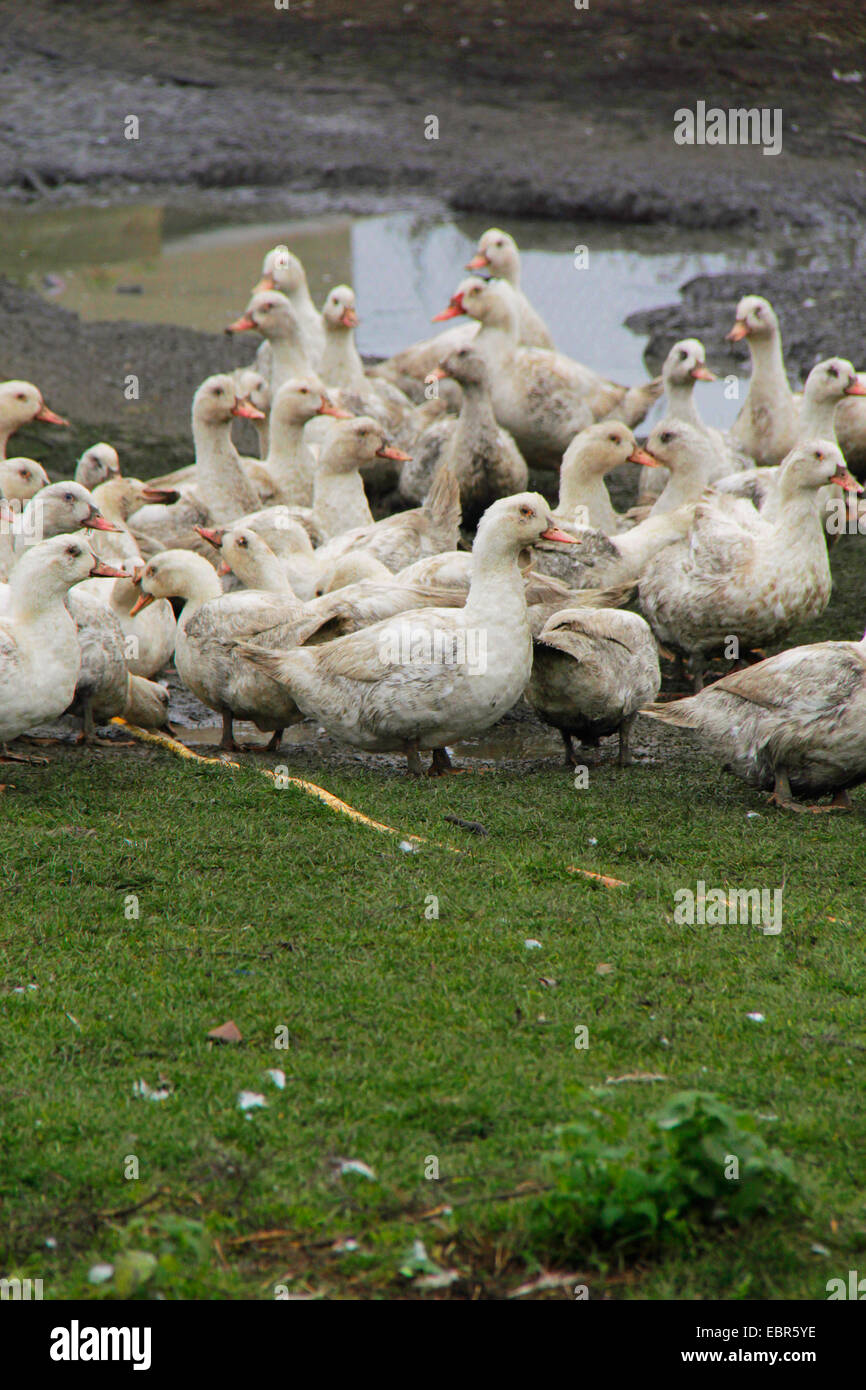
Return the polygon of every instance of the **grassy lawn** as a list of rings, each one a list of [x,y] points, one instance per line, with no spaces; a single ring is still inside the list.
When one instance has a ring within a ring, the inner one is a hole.
[[[326,1297],[501,1297],[550,1264],[530,1238],[531,1189],[546,1182],[554,1129],[602,1098],[641,1143],[651,1115],[678,1090],[705,1089],[756,1117],[760,1134],[794,1161],[801,1205],[770,1221],[711,1229],[667,1249],[578,1247],[561,1270],[582,1274],[593,1298],[825,1298],[825,1281],[863,1263],[866,1239],[863,1189],[866,945],[861,864],[864,792],[851,818],[787,816],[674,741],[668,755],[620,773],[606,761],[581,791],[555,760],[416,784],[373,764],[298,769],[367,814],[426,841],[410,854],[392,837],[349,821],[294,788],[278,789],[249,763],[235,772],[144,750],[51,753],[50,768],[4,768],[0,934],[0,1272],[43,1278],[46,1297],[273,1298],[275,1287]],[[696,884],[784,889],[781,936],[749,926],[679,926],[673,920],[674,892]],[[837,562],[846,580],[825,623],[835,635],[855,636],[862,560],[847,541]],[[443,1293],[419,1291],[406,1257],[419,1239],[433,1262],[461,1276]],[[239,1045],[213,1045],[207,1032],[232,1018],[243,1035]],[[164,1077],[171,1091],[161,1102],[133,1093],[140,1078],[156,1089]],[[116,1264],[115,1279],[95,1287],[87,1272],[97,1262]],[[568,871],[570,865],[625,881],[615,888]],[[241,1091],[261,1092],[268,1106],[242,1112]],[[446,814],[485,825],[486,838],[449,823]],[[575,1049],[575,1025],[589,1027],[589,1048]],[[344,1160],[366,1163],[375,1175],[340,1170]],[[638,1071],[663,1080],[605,1082]],[[430,1155],[438,1158],[439,1181],[424,1178]],[[283,1091],[265,1072],[285,1071]]]

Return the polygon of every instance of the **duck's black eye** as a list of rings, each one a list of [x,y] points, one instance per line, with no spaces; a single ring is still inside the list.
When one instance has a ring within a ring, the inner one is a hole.
[[[679,352],[679,360],[683,361],[687,360],[689,355],[687,350],[681,349]]]
[[[243,548],[247,547],[248,543],[247,539],[243,537],[239,537],[237,543],[239,547]]]
[[[66,549],[67,554],[72,557],[76,557],[82,553],[78,547],[73,545],[69,545]]]
[[[75,496],[70,492],[66,492],[64,495],[64,499],[68,502],[75,502]]]
[[[525,505],[520,507],[520,515],[526,518],[532,518],[535,514],[534,509]]]
[[[828,372],[829,376],[833,378],[838,378],[839,374],[838,369],[834,367],[829,367]]]
[[[608,435],[609,442],[616,444],[621,442],[620,437],[615,434]]]
[[[663,444],[669,443],[674,437],[673,432],[666,431],[660,435],[660,439]]]

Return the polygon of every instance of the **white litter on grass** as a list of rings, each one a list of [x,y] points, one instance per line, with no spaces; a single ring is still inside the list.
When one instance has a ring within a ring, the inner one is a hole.
[[[746,813],[746,819],[762,818],[760,813],[754,811],[750,811]]]
[[[331,1248],[336,1253],[351,1253],[359,1249],[359,1242],[353,1238],[344,1238],[336,1240]]]
[[[238,1096],[238,1106],[243,1111],[249,1111],[254,1109],[267,1107],[267,1102],[265,1098],[262,1094],[246,1090],[242,1090]]]
[[[831,1252],[827,1247],[819,1243],[814,1243],[810,1248],[811,1253],[814,1253],[823,1256],[830,1256]]]
[[[104,1283],[111,1279],[114,1273],[114,1265],[107,1263],[98,1263],[91,1267],[88,1273],[88,1281],[92,1284],[96,1285]]]
[[[44,1244],[46,1248],[51,1249],[56,1249],[58,1243],[56,1237],[50,1236],[45,1238]]]
[[[169,1098],[170,1090],[164,1087],[152,1088],[145,1080],[141,1079],[133,1083],[133,1093],[147,1099],[154,1101],[163,1101]]]
[[[267,1069],[266,1074],[280,1090],[285,1089],[286,1079],[284,1071],[280,1069]]]
[[[371,1180],[375,1180],[376,1176],[375,1171],[368,1165],[362,1161],[358,1160],[341,1160],[339,1170],[342,1175],[352,1173],[361,1175]]]
[[[765,1021],[765,1016],[759,1012],[751,1012],[746,1015],[748,1019],[757,1023],[761,1023]]]
[[[414,853],[418,852],[418,846],[405,840],[399,841],[399,849],[405,853]]]
[[[596,837],[590,837],[587,843],[591,846],[595,846],[599,843]]]
[[[527,938],[524,942],[525,949],[529,950],[540,949],[542,944],[539,940],[532,938]]]
[[[832,80],[847,84],[858,84],[863,81],[863,74],[858,70],[852,70],[846,73],[843,73],[834,68],[832,71]]]

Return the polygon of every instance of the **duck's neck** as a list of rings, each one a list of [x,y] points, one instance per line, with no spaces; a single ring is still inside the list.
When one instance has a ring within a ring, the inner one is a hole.
[[[585,468],[580,458],[562,464],[560,472],[560,486],[557,512],[564,517],[573,517],[576,508],[582,505],[588,508],[590,525],[612,534],[620,522],[612,503],[602,475],[597,469]]]
[[[465,608],[467,626],[474,622],[484,627],[494,624],[506,627],[510,639],[518,640],[521,635],[529,632],[529,627],[524,584],[516,552],[505,552],[494,537],[481,536],[476,541],[473,553],[471,582]]]
[[[197,473],[197,484],[200,495],[212,518],[218,525],[226,525],[259,507],[258,495],[244,472],[236,449],[231,439],[230,422],[214,424],[193,418],[193,428]]]
[[[222,596],[223,591],[220,579],[211,565],[201,557],[191,556],[192,561],[198,560],[200,563],[190,563],[184,570],[181,583],[178,587],[178,596],[185,601],[180,621],[184,629],[192,617],[205,603]]]
[[[662,493],[652,508],[649,516],[657,516],[672,511],[681,506],[696,502],[707,487],[712,459],[702,454],[694,453],[686,461],[670,472],[670,476]]]
[[[357,468],[346,472],[332,472],[320,462],[315,474],[313,494],[313,516],[315,524],[327,540],[355,527],[371,525],[373,521],[365,493],[363,481]]]
[[[326,386],[340,388],[344,390],[359,390],[368,385],[362,361],[355,345],[353,329],[326,327],[325,334],[325,343],[319,373]]]
[[[483,445],[495,442],[498,436],[498,427],[488,389],[478,383],[467,383],[462,385],[462,401],[456,429],[454,433],[451,457],[463,452],[472,453],[481,452]]]
[[[778,500],[773,522],[778,540],[787,556],[796,551],[801,554],[805,550],[820,550],[827,556],[826,539],[822,521],[821,499],[818,490],[787,487],[783,469],[778,486]]]
[[[68,589],[59,589],[54,585],[44,582],[40,576],[34,580],[30,567],[24,572],[20,565],[12,574],[10,581],[10,598],[9,609],[10,615],[31,626],[38,625],[54,630],[54,626],[71,622],[65,602]]]
[[[269,338],[271,349],[271,369],[270,386],[272,398],[283,383],[293,377],[302,377],[310,375],[312,370],[300,332],[296,332],[290,335]]]
[[[827,439],[837,443],[835,427],[835,416],[839,402],[835,400],[814,400],[806,393],[803,397],[798,419],[795,443],[802,444],[814,439]]]
[[[313,495],[314,459],[304,436],[305,422],[283,418],[278,415],[271,418],[269,447],[265,463],[279,490],[284,505],[311,506]]]
[[[706,428],[697,411],[694,394],[695,379],[691,379],[687,382],[666,382],[665,387],[668,403],[667,415],[672,418],[687,422],[704,431]]]
[[[776,332],[749,340],[752,362],[752,373],[743,412],[749,414],[754,421],[764,412],[769,411],[775,417],[792,416],[794,411],[793,398],[785,371],[780,332]]]
[[[249,589],[263,590],[268,592],[280,594],[291,593],[290,585],[283,569],[275,555],[271,554],[262,554],[248,561],[243,567],[243,572],[236,569],[235,572],[245,586]]]

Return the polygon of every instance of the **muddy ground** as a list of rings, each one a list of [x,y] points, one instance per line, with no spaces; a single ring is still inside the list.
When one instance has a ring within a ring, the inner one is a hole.
[[[857,247],[866,201],[866,79],[866,17],[860,0],[816,4],[801,0],[686,6],[674,0],[592,0],[585,11],[566,0],[431,3],[427,0],[293,0],[279,11],[270,0],[79,1],[71,6],[40,0],[0,0],[4,102],[0,111],[0,185],[15,203],[126,201],[156,196],[252,205],[259,189],[282,201],[288,217],[314,211],[416,204],[480,211],[505,224],[510,215],[613,220],[690,227],[753,227],[821,250],[824,272],[695,282],[681,307],[642,317],[657,349],[675,333],[698,331],[718,346],[739,292],[765,289],[781,313],[791,369],[799,375],[824,351],[840,351],[866,366],[860,306],[865,273]],[[71,436],[40,429],[19,435],[16,447],[34,453],[59,473],[96,434],[118,441],[131,471],[153,474],[188,456],[188,401],[204,374],[243,360],[249,345],[174,327],[81,323],[67,312],[8,285],[0,287],[0,372],[38,380],[51,404],[74,421]],[[713,104],[782,107],[783,152],[768,158],[758,149],[687,147],[673,144],[673,112],[698,100]],[[117,369],[129,365],[148,384],[139,405],[124,400]],[[139,117],[139,140],[123,139],[128,115]],[[439,140],[424,139],[425,117],[438,118]]]

